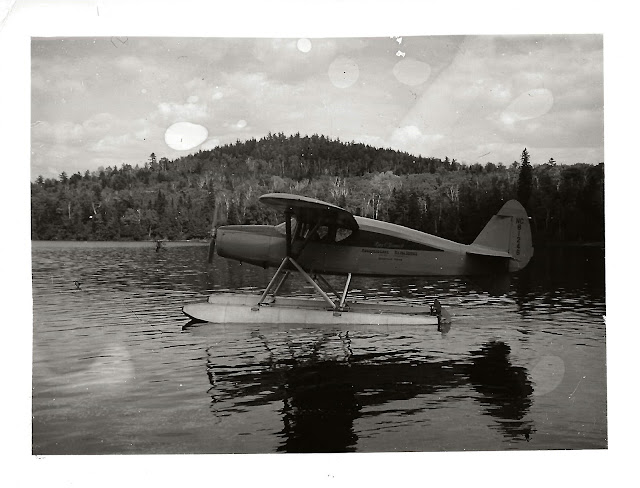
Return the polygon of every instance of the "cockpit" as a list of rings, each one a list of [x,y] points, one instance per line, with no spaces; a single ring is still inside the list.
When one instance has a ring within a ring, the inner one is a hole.
[[[336,225],[322,225],[316,228],[314,223],[297,222],[294,216],[291,221],[293,240],[307,240],[313,242],[320,242],[329,244],[341,242],[353,233],[350,229],[341,228]],[[281,234],[286,235],[286,221],[276,226],[276,228]]]

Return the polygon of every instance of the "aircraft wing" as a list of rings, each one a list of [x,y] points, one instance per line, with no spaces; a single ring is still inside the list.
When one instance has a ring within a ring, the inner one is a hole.
[[[346,210],[342,208],[326,202],[311,198],[292,194],[282,193],[271,193],[260,196],[259,200],[263,203],[279,211],[284,212],[289,211],[293,213],[297,221],[308,223],[316,223],[320,221],[322,225],[336,225],[339,227],[352,230],[356,230],[360,227],[352,214]]]
[[[512,258],[511,254],[505,251],[498,250],[476,244],[468,245],[467,254],[483,256],[497,257],[508,258]]]

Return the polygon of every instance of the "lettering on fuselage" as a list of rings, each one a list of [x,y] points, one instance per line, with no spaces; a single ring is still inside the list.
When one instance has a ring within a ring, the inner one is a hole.
[[[373,248],[367,249],[368,248],[364,248],[360,251],[363,252],[364,252],[372,254],[389,254],[389,251],[385,249],[377,249]]]
[[[405,243],[403,242],[393,242],[388,240],[387,242],[381,242],[377,241],[372,244],[377,248],[397,249],[401,249],[405,247]]]
[[[360,252],[366,253],[372,256],[376,256],[378,260],[383,261],[403,261],[405,257],[410,256],[418,256],[418,252],[414,251],[401,250],[393,249],[392,250],[386,249],[366,248],[362,248]]]
[[[416,256],[418,255],[417,252],[413,251],[401,251],[395,250],[394,253],[397,256]]]
[[[442,252],[442,249],[425,244],[408,240],[395,236],[387,235],[377,232],[359,230],[354,232],[348,237],[336,244],[352,247],[362,247],[364,252],[371,252],[372,249],[383,250],[393,250],[395,249],[407,251],[429,251]]]

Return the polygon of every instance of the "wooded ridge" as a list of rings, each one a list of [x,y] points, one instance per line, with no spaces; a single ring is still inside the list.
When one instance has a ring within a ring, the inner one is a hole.
[[[39,176],[31,185],[32,240],[111,240],[202,239],[210,236],[215,206],[224,217],[218,224],[276,224],[283,218],[257,201],[260,195],[271,192],[286,192],[309,196],[336,204],[356,214],[396,223],[469,244],[494,213],[509,199],[516,198],[526,207],[531,219],[534,243],[565,242],[604,242],[604,163],[568,165],[551,161],[533,167],[526,149],[511,163],[461,164],[455,160],[413,156],[407,153],[356,143],[347,143],[321,136],[285,135],[281,133],[226,145],[173,160],[150,155],[149,160],[133,167],[129,164],[69,175],[62,173],[57,180]]]

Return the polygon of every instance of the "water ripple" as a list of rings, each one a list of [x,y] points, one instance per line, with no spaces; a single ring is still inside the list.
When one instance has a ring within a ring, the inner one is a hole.
[[[268,283],[270,271],[218,259],[206,266],[206,245],[170,245],[160,254],[151,243],[33,243],[33,444],[35,453],[106,453],[392,451],[601,448],[606,446],[605,302],[600,273],[586,275],[540,262],[529,275],[515,275],[506,289],[486,291],[481,284],[461,279],[355,279],[354,296],[410,304],[431,303],[436,296],[450,309],[455,321],[447,331],[421,326],[363,326],[195,325],[183,329],[182,304],[205,299],[213,289],[255,293]],[[285,284],[284,293],[305,296],[311,292],[304,282],[295,277]],[[339,279],[329,277],[328,281],[339,288]]]

